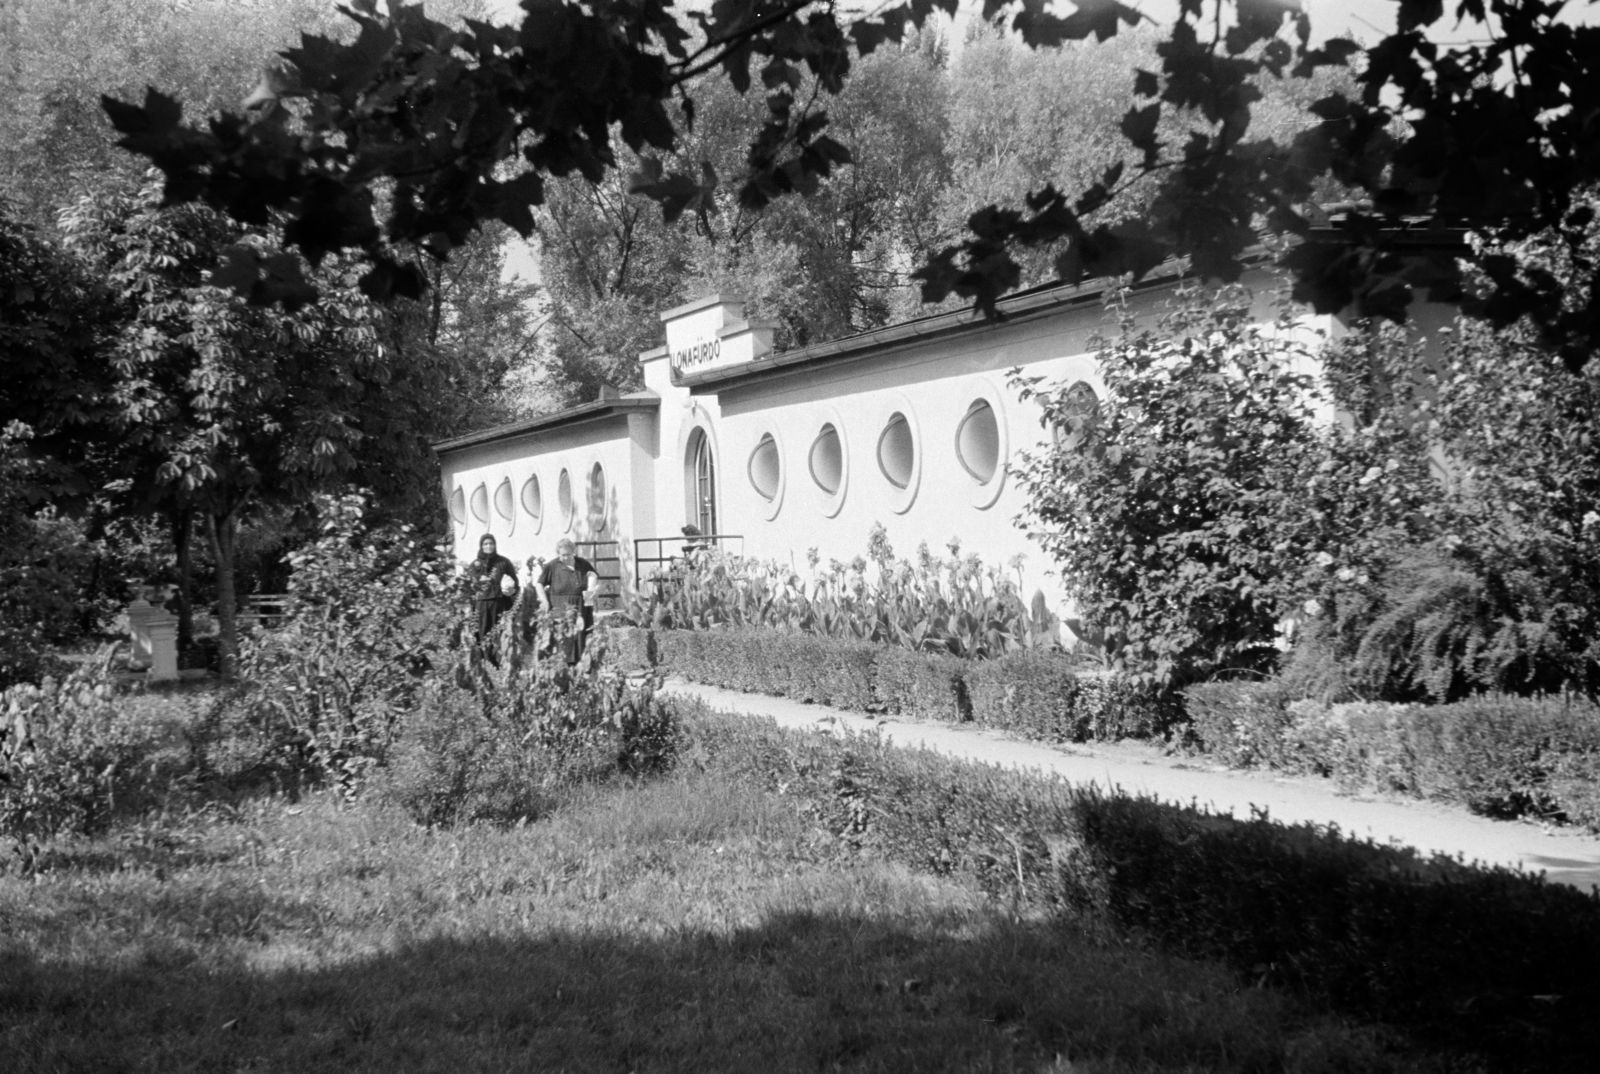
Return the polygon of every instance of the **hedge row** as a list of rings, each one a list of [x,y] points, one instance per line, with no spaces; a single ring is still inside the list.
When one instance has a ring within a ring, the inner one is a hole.
[[[1278,684],[1206,683],[1184,691],[1193,741],[1202,750],[1235,767],[1260,767],[1330,776],[1349,789],[1399,793],[1458,802],[1479,813],[1499,817],[1533,816],[1582,824],[1600,832],[1600,706],[1570,699],[1486,695],[1451,704],[1420,706],[1361,703],[1330,705],[1290,698]]]
[[[1177,954],[1225,961],[1251,982],[1288,986],[1352,1014],[1427,1029],[1451,1043],[1494,1053],[1497,1067],[1527,1070],[1578,1069],[1600,1052],[1600,897],[1503,869],[1485,871],[1309,826],[1285,826],[1259,818],[1243,821],[1031,775],[885,746],[877,737],[785,731],[766,720],[712,713],[697,702],[677,701],[685,733],[716,770],[798,799],[803,812],[843,843],[937,873],[969,874],[990,891],[1134,932]]]
[[[966,720],[1041,740],[1078,742],[1162,735],[1182,719],[1177,695],[1159,695],[1124,678],[1082,671],[1061,654],[1021,652],[1000,659],[968,661],[871,643],[772,630],[719,629],[702,631],[656,631],[650,649],[656,664],[691,680],[743,691],[775,694],[856,711],[885,713],[920,720],[954,722]],[[631,655],[641,651],[637,638],[627,643]]]

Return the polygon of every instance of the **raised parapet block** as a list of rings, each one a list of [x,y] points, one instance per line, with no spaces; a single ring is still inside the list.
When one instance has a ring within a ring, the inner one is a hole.
[[[666,352],[673,381],[680,381],[686,376],[748,363],[772,353],[777,320],[745,318],[745,299],[739,296],[715,294],[661,313],[665,326]]]

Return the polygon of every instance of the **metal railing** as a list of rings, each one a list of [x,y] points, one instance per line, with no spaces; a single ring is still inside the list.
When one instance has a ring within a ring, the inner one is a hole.
[[[622,593],[622,562],[620,552],[620,541],[584,541],[575,543],[576,552],[595,566],[600,586],[595,602],[597,610],[614,609],[619,606]]]
[[[672,564],[680,562],[697,551],[715,549],[742,556],[744,536],[736,534],[715,534],[686,536],[681,535],[638,538],[634,539],[634,576],[640,586],[663,573],[663,567],[669,569]],[[673,546],[675,550],[669,552],[669,546]]]
[[[276,626],[287,613],[289,598],[287,594],[258,594],[247,595],[242,599],[236,613],[237,620],[242,624],[256,624],[264,626]]]

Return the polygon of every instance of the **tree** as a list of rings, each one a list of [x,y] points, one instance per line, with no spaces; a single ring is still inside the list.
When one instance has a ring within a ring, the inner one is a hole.
[[[219,617],[225,661],[236,652],[234,569],[241,518],[255,506],[307,500],[309,492],[357,472],[362,456],[392,463],[398,452],[385,436],[404,422],[384,419],[397,410],[421,411],[432,404],[433,384],[403,384],[378,345],[379,312],[354,289],[349,270],[330,262],[322,272],[322,298],[291,313],[250,307],[237,297],[204,281],[203,271],[228,244],[262,240],[205,206],[162,208],[154,185],[135,194],[86,196],[63,217],[70,247],[101,275],[122,319],[108,349],[115,372],[102,425],[115,439],[106,475],[136,509],[160,511],[174,521],[174,542],[182,557],[191,517],[201,524],[216,564]]]
[[[595,184],[576,176],[553,180],[535,218],[541,239],[543,279],[551,300],[552,322],[544,353],[547,381],[558,398],[568,402],[592,399],[602,383],[630,389],[638,384],[637,354],[659,344],[659,310],[709,292],[734,291],[748,299],[750,315],[775,318],[779,346],[797,346],[880,325],[914,310],[917,298],[909,274],[932,247],[934,205],[948,173],[944,157],[944,60],[939,38],[930,32],[898,48],[881,49],[863,61],[839,97],[828,97],[833,130],[853,161],[817,183],[809,198],[778,200],[758,209],[744,208],[733,191],[718,187],[702,211],[667,222],[654,201],[629,191],[624,172],[643,163],[623,149],[623,165]],[[738,94],[724,81],[706,75],[695,85],[697,122],[664,165],[690,167],[706,159],[720,175],[738,169],[746,152],[744,138],[760,121],[761,104]]]
[[[1600,100],[1600,30],[1560,23],[1561,0],[1459,0],[1456,16],[1486,26],[1488,44],[1436,46],[1423,32],[1445,15],[1440,0],[1398,0],[1396,30],[1368,49],[1343,39],[1312,47],[1310,20],[1296,0],[1181,0],[1179,17],[1158,45],[1159,69],[1134,72],[1135,103],[1119,126],[1138,156],[1133,167],[1116,164],[1075,197],[1049,186],[1028,196],[1026,210],[981,209],[969,219],[971,237],[934,255],[922,273],[925,298],[970,297],[986,308],[1022,278],[1015,250],[1061,244],[1054,268],[1063,279],[1142,272],[1179,253],[1205,278],[1235,280],[1264,230],[1299,239],[1281,262],[1297,276],[1296,295],[1324,312],[1350,307],[1398,319],[1418,286],[1441,300],[1463,295],[1458,259],[1481,269],[1489,286],[1463,294],[1468,308],[1503,326],[1527,317],[1573,369],[1584,364],[1600,325],[1600,301],[1590,280],[1573,288],[1519,260],[1505,244],[1548,235],[1577,253],[1593,214],[1573,199],[1596,177],[1598,143],[1589,127]],[[333,252],[358,248],[372,265],[362,284],[369,294],[419,293],[423,277],[385,252],[392,240],[418,241],[443,258],[484,219],[499,218],[527,235],[550,176],[580,174],[593,182],[618,165],[616,139],[646,158],[631,187],[659,201],[669,217],[705,209],[720,180],[715,168],[667,171],[655,155],[674,150],[695,121],[694,79],[715,69],[743,94],[757,62],[767,105],[739,184],[740,204],[757,208],[786,193],[805,192],[849,158],[804,85],[838,94],[851,70],[852,50],[868,54],[957,0],[915,0],[848,22],[821,0],[732,0],[690,15],[693,35],[662,0],[529,1],[519,28],[470,24],[456,32],[408,7],[381,15],[372,0],[359,0],[353,12],[361,31],[349,45],[309,36],[263,93],[258,117],[222,116],[205,131],[182,125],[179,105],[152,90],[142,107],[106,100],[124,145],[163,167],[171,198],[204,200],[253,222],[286,213],[286,241],[315,264]],[[986,1],[983,12],[1037,46],[1112,35],[1143,17],[1117,0],[1079,0],[1064,18],[1038,0]],[[1331,93],[1310,106],[1319,123],[1284,145],[1251,129],[1262,77],[1298,77],[1352,63],[1360,94]],[[257,301],[305,301],[311,290],[291,260],[237,257],[225,279]],[[1327,228],[1314,196],[1320,179],[1335,179],[1364,198]],[[1099,222],[1121,195],[1149,180],[1158,185],[1147,212],[1131,220]],[[1409,255],[1394,233],[1425,233],[1440,246],[1430,257]],[[1163,130],[1164,114],[1182,112],[1181,131]],[[1458,241],[1467,230],[1489,238],[1482,246]]]

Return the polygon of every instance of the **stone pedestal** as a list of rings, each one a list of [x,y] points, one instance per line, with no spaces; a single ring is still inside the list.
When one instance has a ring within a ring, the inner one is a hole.
[[[129,662],[133,667],[147,669],[152,665],[152,650],[149,625],[153,617],[158,617],[167,614],[161,609],[153,606],[140,595],[127,606],[131,648]]]
[[[150,643],[149,681],[174,681],[179,678],[177,637],[178,629],[178,618],[160,609],[147,622],[147,633]]]

